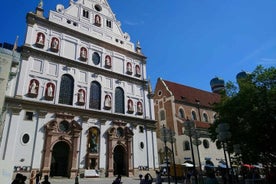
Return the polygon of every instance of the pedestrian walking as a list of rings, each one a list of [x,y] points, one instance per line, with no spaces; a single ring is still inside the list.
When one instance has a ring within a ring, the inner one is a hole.
[[[77,172],[75,179],[75,184],[79,184],[79,176]]]
[[[156,171],[156,184],[162,184],[161,172],[157,170]]]
[[[47,175],[44,176],[44,181],[41,182],[41,184],[51,184],[49,181],[49,176]]]

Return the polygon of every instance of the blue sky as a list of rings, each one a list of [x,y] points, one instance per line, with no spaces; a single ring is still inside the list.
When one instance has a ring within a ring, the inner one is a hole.
[[[220,77],[227,81],[235,81],[235,77],[237,73],[243,70],[249,72],[254,70],[257,65],[262,65],[266,67],[276,66],[276,0],[270,0],[160,0],[108,0],[109,3],[118,20],[121,22],[123,31],[129,33],[132,42],[140,41],[143,53],[147,56],[147,74],[154,88],[158,77],[171,81],[208,91],[211,91],[209,82],[214,77]],[[5,42],[14,43],[16,36],[19,35],[19,46],[24,43],[26,28],[26,13],[34,10],[40,0],[9,0],[1,2],[0,11],[1,21],[0,38],[0,42]],[[55,10],[56,4],[62,4],[67,8],[70,0],[44,0],[44,9],[46,17],[50,9]]]

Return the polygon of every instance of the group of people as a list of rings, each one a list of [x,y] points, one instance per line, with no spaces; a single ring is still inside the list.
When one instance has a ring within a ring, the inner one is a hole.
[[[153,182],[153,178],[150,173],[146,173],[148,174],[145,174],[144,179],[142,174],[139,175],[140,180],[140,184],[152,184]],[[158,184],[162,184],[161,172],[156,170],[156,179],[155,183]],[[114,181],[113,180],[112,184],[122,184],[121,179],[121,175],[118,175]]]
[[[31,173],[31,175],[29,179],[31,181],[28,183],[33,184],[50,184],[49,180],[49,176],[47,175],[44,176],[44,181],[40,182],[41,178],[41,174],[37,171],[33,170]],[[26,184],[27,176],[24,175],[20,173],[17,173],[14,180],[13,180],[11,184]]]

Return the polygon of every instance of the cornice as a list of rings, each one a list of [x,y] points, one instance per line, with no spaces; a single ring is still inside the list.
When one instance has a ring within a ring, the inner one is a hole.
[[[107,42],[101,40],[83,33],[79,32],[79,31],[68,28],[50,21],[49,20],[42,17],[39,17],[35,14],[31,12],[28,12],[26,18],[28,26],[29,25],[39,24],[50,28],[62,33],[65,33],[72,36],[100,46],[110,50],[118,52],[126,55],[129,57],[134,58],[143,62],[143,64],[146,64],[146,61],[147,57],[139,53],[133,52],[117,46]]]
[[[22,110],[23,109],[36,109],[36,110],[41,112],[58,113],[63,113],[65,112],[75,116],[77,116],[89,118],[89,117],[94,118],[109,120],[116,121],[120,121],[129,122],[135,125],[136,124],[143,124],[148,127],[151,128],[155,128],[156,126],[156,121],[154,120],[135,117],[127,116],[123,114],[117,114],[109,113],[101,111],[97,111],[89,109],[78,108],[69,106],[65,106],[57,104],[50,104],[36,101],[32,101],[28,100],[15,98],[11,97],[6,97],[5,101],[8,105],[8,107],[12,107],[12,109]]]

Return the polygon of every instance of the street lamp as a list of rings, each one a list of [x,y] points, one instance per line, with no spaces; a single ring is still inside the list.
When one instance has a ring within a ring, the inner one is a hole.
[[[188,136],[189,136],[190,144],[191,148],[191,152],[193,161],[193,167],[194,173],[196,169],[195,168],[195,161],[193,148],[192,141],[192,136],[194,132],[195,127],[194,122],[195,121],[191,121],[188,119],[187,118],[185,122],[184,120],[184,129],[185,127],[184,134]],[[193,175],[195,176],[195,183],[197,184],[198,182],[197,178],[197,174]]]
[[[230,131],[229,130],[229,124],[225,123],[220,123],[217,128],[216,131],[218,133],[217,138],[221,143],[222,141],[222,143],[224,154],[226,164],[227,174],[229,178],[230,182],[231,183],[232,183],[232,179],[230,174],[229,173],[229,168],[226,154],[225,145],[226,143],[227,145],[227,142],[231,137],[232,136]],[[231,162],[229,159],[230,164],[231,166]],[[228,153],[229,155],[229,151],[228,149]],[[230,160],[230,155],[229,158]]]
[[[173,145],[176,141],[175,137],[174,139],[175,133],[175,132],[169,129],[168,132],[169,132],[171,145],[173,159],[174,171],[174,178],[175,184],[177,184],[176,167],[175,164],[174,149]]]
[[[168,155],[167,150],[168,152],[167,147],[167,142],[169,139],[168,134],[169,136],[168,131],[168,129],[166,129],[164,123],[163,125],[163,129],[162,127],[163,131],[161,133],[161,140],[164,142],[165,146],[165,155],[166,159],[165,157],[166,164],[166,168],[168,180],[168,184],[170,184],[169,170],[168,163]]]

